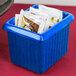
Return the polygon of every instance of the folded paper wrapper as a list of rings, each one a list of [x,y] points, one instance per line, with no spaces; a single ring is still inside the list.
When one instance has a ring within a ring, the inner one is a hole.
[[[38,33],[43,33],[44,32],[56,24],[60,21],[62,20],[62,16],[63,14],[61,13],[63,12],[57,9],[48,7],[43,5],[39,5],[39,9],[36,9],[32,7],[31,6],[29,11],[24,11],[23,8],[20,12],[20,14],[16,14],[15,17],[15,25],[22,28],[32,31]]]

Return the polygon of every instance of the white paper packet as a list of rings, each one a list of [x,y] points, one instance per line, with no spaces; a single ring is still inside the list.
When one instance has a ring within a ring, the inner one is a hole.
[[[26,29],[30,30],[33,29],[33,31],[38,33],[42,33],[49,29],[49,28],[53,26],[57,23],[62,20],[62,11],[59,10],[54,8],[47,7],[43,5],[39,5],[39,9],[36,9],[32,7],[31,6],[29,11],[24,11],[23,8],[20,12],[20,15],[18,14],[15,15],[15,25],[20,27]]]
[[[62,12],[59,10],[52,8],[50,10],[47,10],[49,7],[43,6],[43,5],[41,5],[41,9],[40,8],[39,9],[35,9],[35,8],[30,7],[30,12],[34,13],[34,14],[37,14],[43,16],[45,18],[46,17],[48,19],[49,23],[50,26],[53,23],[53,24],[56,24],[57,22],[54,22],[57,21],[55,20],[55,17],[56,19],[59,19],[60,22],[62,20]],[[51,22],[52,18],[54,18],[54,21]],[[48,11],[45,11],[44,8],[47,8],[46,10]],[[53,9],[54,11],[50,11],[50,10]],[[46,23],[48,25],[48,22]],[[57,14],[56,11],[58,12]],[[61,16],[60,16],[61,13]],[[43,8],[42,8],[43,7]],[[49,11],[50,11],[50,12]],[[59,13],[60,12],[60,13]],[[58,14],[59,14],[59,15]],[[45,30],[46,31],[46,30]]]
[[[19,18],[20,15],[19,14],[15,14],[15,25],[18,26]]]
[[[39,10],[47,14],[48,12],[49,15],[52,14],[52,16],[59,18],[63,19],[62,18],[62,15],[63,17],[62,12],[63,11],[53,8],[42,5],[39,5]]]
[[[45,19],[41,17],[43,16],[35,15],[31,14],[27,16],[26,13],[24,16],[30,20],[34,22],[33,23],[37,24],[38,25],[37,28],[38,26],[37,33],[43,33],[44,25],[45,27],[45,22],[42,20]]]
[[[40,9],[36,9],[32,7],[30,7],[30,12],[35,13],[33,14],[40,15],[42,18],[43,16],[43,21],[45,22],[44,31],[46,31],[49,27],[50,23],[49,25],[50,21],[49,23],[50,19],[49,16],[46,14],[40,11],[38,10]]]
[[[18,26],[21,27],[22,27],[22,23],[21,25],[22,21],[22,18],[25,13],[23,9],[21,9],[20,14]]]
[[[20,27],[24,26],[22,24],[22,19],[25,14],[29,15],[27,14],[30,12],[26,11],[23,11],[25,10],[21,9],[20,14],[18,26]]]

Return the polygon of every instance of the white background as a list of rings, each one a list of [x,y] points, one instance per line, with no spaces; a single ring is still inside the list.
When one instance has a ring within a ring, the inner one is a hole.
[[[14,0],[15,3],[22,3],[35,4],[39,4],[37,3],[41,4],[45,4],[56,5],[65,5],[76,6],[76,0]]]

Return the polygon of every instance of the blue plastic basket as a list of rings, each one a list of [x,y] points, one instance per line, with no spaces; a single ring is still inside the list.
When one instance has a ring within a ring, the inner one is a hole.
[[[15,23],[15,18],[13,18],[5,23],[3,27],[3,29],[7,31],[8,35],[9,46],[10,52],[10,56],[11,60],[13,63],[23,67],[31,70],[38,73],[43,73],[54,64],[66,54],[68,49],[68,45],[69,31],[69,26],[70,24],[74,19],[73,15],[69,13],[65,12],[63,12],[63,20],[58,23],[54,26],[45,32],[41,34],[36,33],[31,31],[29,31],[25,29],[18,27],[14,25]],[[37,8],[38,8],[38,5],[35,5],[32,7]]]

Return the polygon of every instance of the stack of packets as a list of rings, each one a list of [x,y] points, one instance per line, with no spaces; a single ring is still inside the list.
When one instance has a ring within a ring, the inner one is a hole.
[[[31,6],[29,11],[25,11],[22,9],[21,8],[20,14],[16,14],[15,17],[15,25],[22,28],[26,29],[30,31],[37,32],[35,33],[40,33],[40,34],[44,32],[56,24],[60,21],[61,21],[63,16],[62,11],[61,11],[57,9],[48,7],[43,5],[39,5],[39,8],[37,9],[32,7]]]

